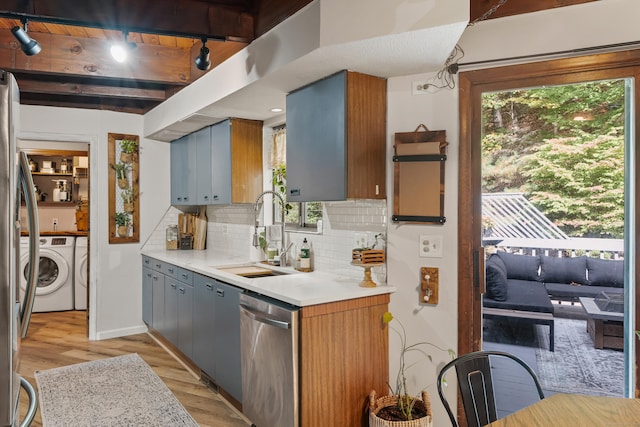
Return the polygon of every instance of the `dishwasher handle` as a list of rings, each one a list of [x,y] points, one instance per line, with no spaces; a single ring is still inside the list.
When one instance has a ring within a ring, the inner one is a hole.
[[[244,304],[240,304],[240,308],[244,311],[247,316],[254,320],[265,324],[283,329],[291,329],[291,323],[286,321],[277,320],[269,317],[266,313],[256,310]]]

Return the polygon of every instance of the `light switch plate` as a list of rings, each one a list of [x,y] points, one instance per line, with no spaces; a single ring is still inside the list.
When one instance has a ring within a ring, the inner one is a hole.
[[[443,256],[442,246],[443,244],[443,239],[442,235],[419,235],[419,257],[442,258]]]

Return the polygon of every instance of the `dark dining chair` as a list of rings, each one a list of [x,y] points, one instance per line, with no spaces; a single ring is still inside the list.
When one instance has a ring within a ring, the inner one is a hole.
[[[450,368],[455,368],[460,392],[467,421],[468,427],[481,427],[497,420],[496,402],[494,392],[494,384],[490,358],[497,357],[510,359],[518,363],[532,379],[540,399],[544,399],[544,394],[539,379],[533,370],[523,360],[512,354],[499,351],[478,351],[459,356],[443,367],[439,373],[437,384],[438,393],[452,423],[453,427],[458,427],[457,417],[453,412],[443,392],[443,385],[446,373]]]

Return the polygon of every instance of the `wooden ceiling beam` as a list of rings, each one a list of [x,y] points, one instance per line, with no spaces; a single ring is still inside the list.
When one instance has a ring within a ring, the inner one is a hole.
[[[125,87],[106,85],[75,83],[64,83],[34,80],[24,76],[18,79],[20,91],[21,93],[44,94],[52,95],[93,97],[110,98],[133,99],[148,101],[160,102],[164,101],[167,97],[166,91],[162,89],[150,89],[131,87]]]
[[[18,14],[36,21],[46,20],[65,24],[146,33],[200,38],[204,36],[214,39],[227,40],[250,41],[254,39],[254,16],[249,12],[225,5],[214,4],[196,0],[71,0],[3,0],[0,6],[0,15]]]
[[[129,60],[125,63],[118,63],[110,55],[111,41],[104,39],[95,39],[39,33],[37,40],[43,48],[37,56],[24,56],[10,30],[0,30],[0,67],[11,71],[18,70],[33,73],[42,73],[65,76],[108,78],[134,80],[142,82],[160,83],[185,86],[191,82],[191,68],[190,49],[146,44],[140,44],[131,52]]]

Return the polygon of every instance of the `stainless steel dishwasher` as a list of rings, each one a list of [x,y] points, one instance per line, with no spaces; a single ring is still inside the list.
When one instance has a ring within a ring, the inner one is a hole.
[[[256,427],[299,427],[298,376],[298,320],[299,308],[257,294],[241,294],[240,299],[240,318],[242,365],[242,411]]]

